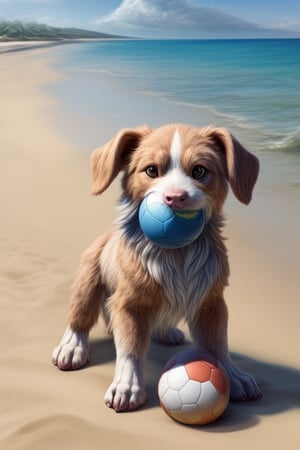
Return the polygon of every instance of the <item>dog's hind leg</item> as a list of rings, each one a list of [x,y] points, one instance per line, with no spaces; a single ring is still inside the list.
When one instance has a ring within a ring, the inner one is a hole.
[[[153,332],[152,337],[153,340],[167,345],[180,345],[184,344],[185,340],[185,336],[183,332],[178,328],[174,326],[175,327],[170,327],[165,330],[162,331],[157,329]]]
[[[69,311],[69,324],[59,345],[53,351],[52,356],[52,360],[55,365],[62,370],[77,369],[83,366],[88,362],[89,356],[88,336],[90,330],[97,322],[104,295],[104,287],[101,279],[100,264],[99,262],[101,253],[107,241],[109,236],[107,235],[95,241],[83,254],[81,259],[78,273],[74,281]]]

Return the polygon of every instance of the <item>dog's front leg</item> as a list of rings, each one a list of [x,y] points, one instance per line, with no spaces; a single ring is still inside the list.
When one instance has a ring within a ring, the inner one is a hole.
[[[89,350],[88,339],[89,331],[97,321],[104,296],[104,287],[102,284],[99,259],[102,251],[107,241],[109,236],[105,235],[98,239],[86,250],[82,256],[78,272],[73,285],[69,314],[69,324],[58,346],[53,350],[52,357],[53,364],[62,370],[78,369],[84,366],[89,360]]]
[[[190,329],[195,342],[200,348],[214,354],[223,365],[230,379],[230,396],[231,400],[238,401],[255,400],[261,397],[261,392],[254,378],[249,374],[243,372],[235,365],[231,359],[228,351],[227,336],[227,326],[228,316],[226,304],[222,296],[215,295],[211,295],[203,304],[198,312],[189,323]]]
[[[134,410],[146,402],[146,395],[143,376],[143,361],[128,353],[118,350],[117,355],[114,379],[107,391],[104,399],[107,406],[114,409],[117,412]]]
[[[145,402],[146,398],[143,373],[143,368],[145,356],[149,347],[152,328],[152,320],[147,308],[143,308],[141,297],[135,293],[137,299],[125,299],[123,291],[123,298],[118,298],[118,304],[123,303],[122,307],[117,306],[112,310],[111,321],[113,331],[116,350],[116,364],[114,378],[112,383],[105,394],[105,404],[118,412],[132,410],[137,408]],[[111,300],[112,305],[114,303],[114,299],[122,295],[119,288]]]

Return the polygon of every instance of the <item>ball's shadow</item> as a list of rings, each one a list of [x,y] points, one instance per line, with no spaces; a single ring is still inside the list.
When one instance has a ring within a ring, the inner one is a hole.
[[[263,393],[263,397],[259,400],[251,402],[237,403],[230,402],[227,409],[221,418],[211,424],[199,427],[196,426],[192,428],[208,432],[231,432],[252,427],[259,423],[261,417],[280,413],[300,407],[300,371],[291,367],[263,362],[237,353],[231,353],[232,360],[244,371],[251,373],[256,379]],[[176,353],[185,349],[191,348],[192,344],[187,344],[179,346],[165,346],[152,341],[147,357],[145,365],[145,379],[148,398],[143,410],[160,406],[157,391],[157,384],[162,370],[167,361]],[[96,340],[91,341],[91,359],[90,366],[99,365],[114,361],[115,357],[115,351],[112,337]],[[189,425],[180,425],[184,427],[192,427]]]

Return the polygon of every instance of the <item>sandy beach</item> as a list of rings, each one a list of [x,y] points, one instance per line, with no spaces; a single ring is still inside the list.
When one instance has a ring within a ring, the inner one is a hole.
[[[156,392],[159,375],[165,363],[179,348],[171,348],[152,343],[146,362],[148,401],[143,408],[132,413],[117,414],[104,405],[103,397],[113,375],[114,363],[114,347],[101,322],[93,331],[91,337],[91,362],[85,369],[72,372],[61,372],[51,364],[51,351],[60,339],[65,326],[70,286],[82,251],[101,233],[107,229],[115,216],[114,204],[118,195],[118,182],[99,198],[90,196],[90,149],[74,145],[55,125],[55,119],[60,114],[59,101],[47,93],[46,85],[58,82],[62,75],[54,71],[49,63],[54,54],[49,50],[40,49],[0,55],[0,146],[1,150],[0,179],[1,212],[0,233],[1,244],[0,263],[1,343],[0,424],[0,448],[4,450],[114,450],[118,449],[149,450],[157,447],[163,450],[199,449],[214,450],[277,450],[281,449],[298,450],[300,446],[300,363],[298,345],[300,341],[299,262],[298,207],[293,203],[300,199],[293,192],[277,193],[258,185],[253,202],[249,208],[227,208],[228,224],[226,228],[231,266],[230,287],[225,291],[230,315],[229,340],[233,358],[241,368],[254,374],[263,392],[263,398],[257,402],[241,404],[230,403],[224,416],[213,424],[203,427],[182,426],[168,418],[160,408]],[[284,220],[271,224],[267,221],[260,221],[258,230],[240,217],[259,214],[274,197],[282,202]],[[136,125],[140,124],[141,118],[137,116]]]

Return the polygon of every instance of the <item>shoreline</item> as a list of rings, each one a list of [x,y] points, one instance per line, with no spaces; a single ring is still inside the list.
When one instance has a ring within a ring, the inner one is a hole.
[[[0,57],[6,69],[0,72],[0,88],[3,107],[0,112],[1,131],[0,136],[2,173],[0,179],[1,219],[0,292],[1,304],[2,354],[1,363],[0,448],[19,450],[52,450],[57,448],[97,450],[100,445],[111,450],[121,448],[135,450],[152,450],[156,444],[163,450],[195,449],[202,445],[208,450],[241,450],[253,450],[253,441],[257,448],[280,450],[285,446],[292,450],[297,450],[300,445],[298,426],[300,413],[299,392],[300,363],[295,350],[300,339],[297,262],[288,265],[281,251],[285,239],[291,246],[297,235],[286,233],[286,221],[281,224],[282,241],[275,250],[264,245],[263,236],[268,234],[269,223],[260,222],[258,237],[252,225],[247,226],[247,214],[259,217],[261,208],[277,194],[267,190],[260,201],[262,187],[257,190],[249,210],[241,206],[238,211],[229,203],[226,213],[228,219],[224,234],[228,239],[231,272],[230,286],[225,293],[229,310],[229,344],[238,365],[255,375],[264,392],[261,401],[244,404],[231,403],[224,417],[208,427],[182,427],[168,418],[159,407],[156,391],[157,381],[162,367],[172,354],[180,350],[152,343],[146,363],[148,399],[146,406],[135,413],[116,414],[104,406],[102,398],[113,374],[114,362],[113,342],[100,323],[92,332],[91,364],[83,370],[72,372],[60,372],[50,364],[50,354],[65,329],[69,291],[81,252],[101,233],[109,227],[115,216],[115,203],[119,189],[116,182],[99,199],[90,196],[91,180],[89,162],[90,152],[83,151],[84,146],[77,146],[56,128],[54,119],[60,110],[59,99],[49,93],[46,87],[61,79],[62,74],[53,68],[54,51],[5,53]],[[103,128],[99,127],[99,142],[107,137]],[[284,196],[286,210],[293,207],[293,202]],[[132,123],[140,117],[131,117]],[[115,93],[109,92],[112,100]]]
[[[40,49],[44,49],[75,42],[68,40],[63,41],[61,40],[58,41],[14,41],[0,42],[0,55],[2,54],[20,52],[33,50]]]
[[[113,38],[84,38],[72,39],[46,40],[41,40],[11,41],[0,41],[0,55],[2,54],[26,51],[31,50],[48,48],[62,45],[73,44],[87,42],[96,42],[115,41],[122,40],[120,41],[131,40],[137,40],[137,38]]]

